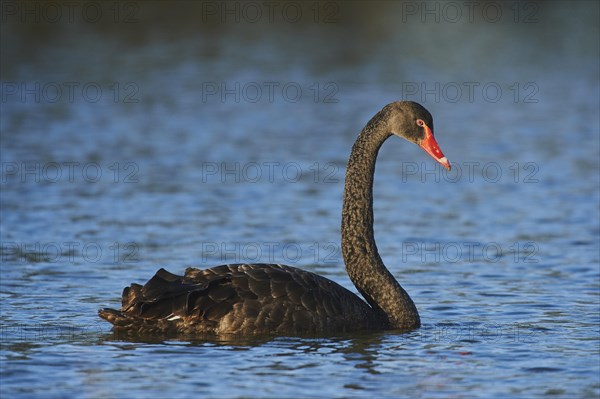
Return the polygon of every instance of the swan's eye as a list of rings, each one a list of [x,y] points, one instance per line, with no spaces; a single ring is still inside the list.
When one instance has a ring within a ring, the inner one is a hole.
[[[417,121],[416,122],[418,126],[423,127],[425,126],[425,122],[421,119],[417,119]]]

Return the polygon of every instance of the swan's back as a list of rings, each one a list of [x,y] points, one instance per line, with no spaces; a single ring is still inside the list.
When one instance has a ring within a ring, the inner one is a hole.
[[[135,283],[123,290],[122,310],[104,309],[99,312],[100,316],[113,324],[116,331],[126,331],[138,334],[159,333],[181,333],[238,334],[242,335],[261,334],[292,334],[296,335],[384,328],[386,323],[369,305],[354,294],[331,280],[297,268],[274,264],[233,264],[219,266],[204,270],[188,268],[183,277],[172,274],[161,268],[144,286]]]

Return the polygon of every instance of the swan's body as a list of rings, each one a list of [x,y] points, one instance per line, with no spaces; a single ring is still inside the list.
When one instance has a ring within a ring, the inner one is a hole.
[[[312,334],[374,329],[413,329],[420,326],[420,318],[415,305],[409,296],[385,267],[378,253],[374,238],[373,227],[372,189],[376,158],[379,148],[389,136],[398,135],[421,146],[440,163],[449,168],[449,164],[433,138],[433,121],[428,111],[415,102],[396,102],[387,105],[368,122],[354,144],[347,167],[342,218],[342,252],[349,277],[367,302],[335,282],[310,272],[287,266],[271,264],[247,264],[225,265],[203,270],[188,268],[183,277],[172,274],[162,269],[143,286],[134,284],[124,289],[121,310],[104,309],[99,312],[100,316],[113,324],[115,329],[137,333],[195,333],[252,335],[257,334]]]
[[[330,280],[313,273],[289,266],[270,264],[235,264],[219,266],[203,270],[188,268],[184,277],[174,275],[162,269],[144,286],[133,285],[124,290],[122,311],[103,310],[101,316],[114,323],[116,329],[131,329],[137,333],[207,333],[224,334],[233,333],[242,335],[263,334],[313,334],[321,332],[338,332],[350,330],[381,328],[384,324],[364,301],[351,292]]]

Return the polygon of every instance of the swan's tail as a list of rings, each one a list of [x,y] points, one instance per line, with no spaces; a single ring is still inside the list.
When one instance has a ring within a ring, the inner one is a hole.
[[[101,318],[111,323],[116,327],[126,327],[131,325],[133,320],[129,317],[128,317],[120,311],[113,309],[109,308],[99,309],[98,313]]]
[[[141,322],[141,320],[137,317],[132,317],[132,314],[127,314],[143,297],[142,291],[143,287],[138,284],[131,284],[131,286],[124,288],[122,296],[122,306],[121,310],[109,308],[100,309],[98,313],[101,318],[111,323],[116,328],[129,328]]]
[[[216,276],[210,281],[203,282],[201,278],[197,277],[198,283],[184,281],[184,277],[170,273],[161,268],[144,286],[134,283],[124,289],[122,295],[122,306],[119,310],[108,308],[100,309],[98,313],[101,318],[112,324],[114,331],[126,331],[140,334],[149,333],[164,333],[181,330],[188,328],[189,321],[195,321],[197,330],[214,328],[213,323],[209,326],[200,314],[193,316],[191,310],[196,306],[196,301],[202,297],[212,300],[208,295],[208,288],[211,284],[216,285],[230,281],[228,276]],[[213,297],[217,294],[213,293]]]

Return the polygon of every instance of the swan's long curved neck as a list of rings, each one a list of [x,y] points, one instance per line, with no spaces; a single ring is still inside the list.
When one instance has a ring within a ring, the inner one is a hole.
[[[420,324],[419,316],[413,301],[383,264],[375,243],[373,227],[373,185],[376,159],[379,149],[385,140],[391,136],[383,115],[378,114],[367,124],[355,142],[347,165],[342,216],[342,252],[347,272],[356,287],[378,315],[387,320],[391,327],[404,329],[417,328]]]

